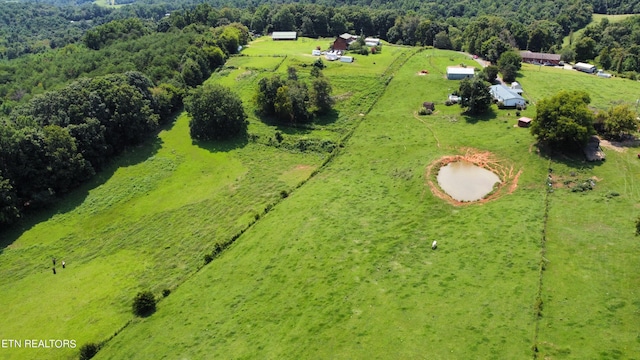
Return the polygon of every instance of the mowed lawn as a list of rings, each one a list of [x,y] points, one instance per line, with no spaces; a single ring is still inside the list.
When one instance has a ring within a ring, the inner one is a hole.
[[[460,115],[460,108],[437,105],[438,114],[417,119],[413,115],[423,100],[443,101],[451,85],[437,69],[461,62],[456,53],[421,52],[411,57],[392,80],[382,97],[365,117],[340,154],[316,176],[275,207],[230,248],[161,303],[157,314],[131,325],[106,345],[96,358],[121,359],[143,354],[150,358],[408,358],[531,358],[536,318],[533,306],[538,289],[547,161],[529,151],[532,139],[526,129],[514,128],[516,115],[497,111],[486,120],[469,119]],[[461,153],[468,147],[490,151],[506,165],[522,172],[516,192],[484,205],[454,207],[433,196],[426,185],[425,168],[441,156]],[[431,241],[438,240],[439,249],[431,251]],[[428,76],[417,75],[422,68],[430,71]]]
[[[541,319],[538,347],[541,358],[568,359],[634,359],[640,352],[640,238],[634,235],[636,220],[640,214],[640,161],[636,156],[640,148],[629,148],[623,153],[605,149],[607,160],[602,165],[553,163],[553,173],[558,182],[573,181],[572,185],[593,177],[596,182],[595,189],[586,193],[570,192],[565,188],[551,194],[547,235],[546,271],[543,276],[543,315]]]
[[[582,72],[555,67],[548,67],[529,64],[524,64],[516,80],[522,84],[524,92],[523,96],[534,103],[544,98],[553,96],[561,90],[575,91],[580,90],[586,91],[590,96],[591,102],[590,106],[598,110],[606,110],[615,105],[623,103],[629,104],[634,110],[637,105],[636,101],[640,98],[640,82],[616,77],[610,78],[600,78],[593,74],[587,74]]]

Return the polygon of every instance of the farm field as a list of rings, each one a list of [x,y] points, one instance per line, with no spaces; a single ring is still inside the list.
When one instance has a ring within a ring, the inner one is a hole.
[[[591,96],[591,107],[600,110],[606,110],[614,105],[622,103],[631,104],[635,108],[640,92],[640,82],[615,77],[609,78],[601,78],[595,75],[556,67],[538,66],[524,63],[516,81],[521,83],[525,92],[524,97],[534,103],[543,98],[551,96],[561,89],[568,90],[584,90]]]
[[[302,79],[314,58],[307,55],[318,41],[274,42],[261,37],[209,79],[230,86],[243,97],[250,117],[250,140],[225,143],[193,144],[188,135],[188,115],[182,114],[150,143],[130,152],[56,208],[22,228],[6,234],[0,264],[1,339],[75,339],[80,344],[109,340],[95,359],[160,358],[353,358],[516,359],[533,357],[558,359],[631,358],[640,352],[639,244],[632,225],[640,212],[640,162],[634,156],[640,149],[605,150],[608,161],[596,165],[563,157],[551,159],[538,154],[529,130],[515,127],[518,118],[513,111],[496,109],[479,119],[462,115],[458,106],[445,107],[442,102],[459,84],[444,78],[446,65],[479,65],[460,53],[383,45],[383,54],[357,58],[354,64],[328,63],[324,73],[331,81],[338,101],[335,113],[305,128],[289,128],[263,122],[254,114],[253,89],[260,78],[296,65]],[[485,203],[455,206],[431,194],[426,168],[444,156],[488,153],[494,163],[511,174],[518,186]],[[535,101],[571,83],[589,91],[597,108],[628,99],[637,83],[559,70],[557,74],[524,65],[519,79],[531,104],[521,115],[535,117]],[[157,313],[138,320],[130,314],[130,303],[137,290],[172,291],[159,302]],[[78,349],[1,349],[0,358],[73,359]],[[240,232],[238,239],[209,265],[203,266],[203,254]],[[595,189],[581,194],[568,188],[590,178],[596,179]],[[436,101],[436,112],[430,116],[415,115],[423,101]],[[50,269],[52,255],[69,264],[54,277]],[[594,95],[602,81],[613,81],[609,91]],[[283,144],[276,145],[272,139],[278,130],[284,134]],[[554,192],[545,184],[551,167]],[[431,241],[438,240],[438,250],[431,250]],[[300,152],[301,144],[314,145]]]

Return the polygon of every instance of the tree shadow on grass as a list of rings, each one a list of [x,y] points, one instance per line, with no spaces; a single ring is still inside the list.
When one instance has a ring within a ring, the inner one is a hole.
[[[286,122],[274,117],[261,115],[258,111],[254,113],[264,124],[275,127],[277,131],[287,135],[306,135],[315,130],[320,126],[326,126],[335,123],[339,117],[340,112],[332,108],[328,113],[315,117],[310,123],[296,123]]]
[[[248,134],[244,134],[238,136],[231,139],[221,140],[192,140],[192,144],[201,148],[207,150],[211,152],[227,152],[245,147],[249,141]]]
[[[333,109],[332,109],[327,113],[322,115],[315,118],[315,119],[312,124],[326,126],[335,123],[338,119],[340,114],[337,110]]]
[[[536,142],[535,146],[539,155],[543,158],[556,163],[560,163],[570,168],[578,170],[591,170],[602,165],[605,161],[587,161],[583,151],[575,148],[561,149],[554,149]],[[554,169],[549,169],[551,173]]]
[[[91,178],[76,188],[67,193],[63,194],[56,198],[48,205],[39,209],[30,211],[28,210],[23,211],[22,218],[15,223],[4,228],[0,229],[0,254],[26,232],[41,223],[49,220],[58,214],[64,214],[72,211],[83,203],[89,194],[90,191],[106,183],[120,167],[125,167],[132,166],[143,162],[157,154],[162,145],[162,140],[158,135],[160,131],[169,129],[175,124],[175,118],[169,122],[161,126],[157,131],[141,144],[127,149],[112,159],[99,171]]]
[[[485,112],[481,114],[471,114],[467,112],[462,113],[462,116],[468,124],[475,124],[479,122],[480,121],[487,121],[491,120],[496,119],[498,115],[496,111],[492,106],[490,109]]]

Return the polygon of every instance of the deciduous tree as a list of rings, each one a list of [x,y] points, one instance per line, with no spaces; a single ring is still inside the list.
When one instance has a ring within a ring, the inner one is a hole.
[[[520,70],[521,66],[522,59],[520,55],[513,51],[508,51],[501,54],[499,59],[497,65],[500,72],[504,81],[509,83],[515,81],[518,70]]]
[[[247,116],[244,110],[242,102],[238,96],[227,88],[216,84],[206,84],[193,89],[185,99],[185,109],[191,114],[191,119],[189,124],[191,137],[198,140],[222,139],[226,139],[246,133],[247,127]]]
[[[321,76],[314,79],[312,83],[311,96],[311,101],[317,113],[322,114],[328,112],[331,108],[334,102],[333,98],[331,96],[332,87],[326,78]]]
[[[604,119],[604,129],[607,136],[619,139],[625,135],[637,131],[640,124],[637,118],[637,114],[627,105],[619,105],[612,107],[608,110]]]
[[[537,113],[531,127],[531,132],[540,142],[555,148],[575,149],[580,148],[586,144],[590,136],[595,133],[593,126],[594,115],[588,107],[590,100],[589,95],[583,91],[564,91],[564,90],[551,97],[540,100],[537,105]]]
[[[460,82],[459,93],[461,98],[460,105],[466,111],[472,114],[480,114],[485,112],[490,108],[492,101],[492,97],[489,91],[488,85],[480,77],[475,77],[471,79],[465,79]]]

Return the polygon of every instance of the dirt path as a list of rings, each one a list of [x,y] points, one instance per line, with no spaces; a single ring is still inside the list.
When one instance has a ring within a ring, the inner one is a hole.
[[[640,146],[640,140],[636,139],[634,140],[630,140],[619,142],[606,140],[604,139],[600,139],[600,146],[604,147],[605,148],[613,150],[617,152],[624,152],[630,147],[635,147]]]
[[[435,133],[427,123],[427,122],[421,119],[417,113],[418,112],[414,112],[413,115],[417,120],[423,123],[432,134],[437,143],[437,147],[440,148],[440,143]]]

